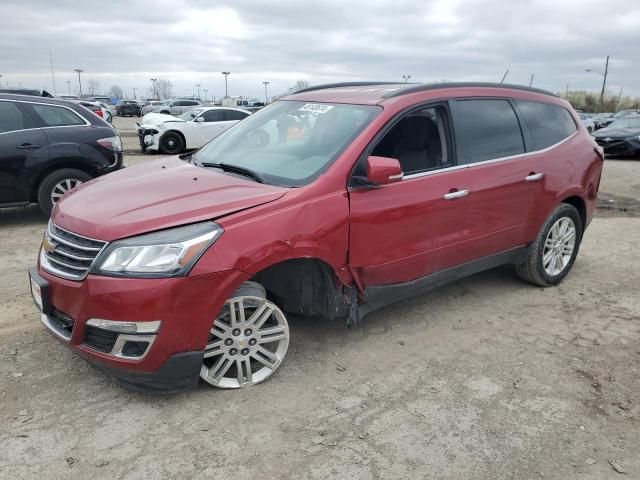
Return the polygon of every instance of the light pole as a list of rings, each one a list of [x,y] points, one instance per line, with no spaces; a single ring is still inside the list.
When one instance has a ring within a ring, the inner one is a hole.
[[[604,73],[594,69],[586,69],[586,72],[593,72],[598,74],[603,77],[603,82],[599,102],[598,108],[596,113],[599,113],[603,105],[605,89],[606,87],[606,81],[608,73],[609,55],[607,55],[605,63],[605,69]]]
[[[196,85],[198,94],[197,92],[198,101],[200,98],[200,90],[201,84],[199,83],[197,84]]]
[[[207,99],[207,95],[208,89],[203,89],[204,93],[204,101],[206,104]]]
[[[267,89],[270,82],[268,81],[264,81],[261,83],[263,83],[265,90],[265,106],[268,102],[268,91]]]
[[[134,100],[137,99],[136,94],[137,87],[133,87],[132,90],[133,90]]]
[[[411,77],[411,75],[402,75],[403,80],[404,78],[405,83],[408,83],[408,81]]]
[[[71,81],[67,80],[66,82],[68,87],[68,94],[71,95],[71,86],[70,88]]]
[[[225,98],[228,97],[228,75],[230,75],[230,72],[227,72],[223,71],[222,74],[225,78]]]
[[[531,87],[533,82],[534,76],[533,72],[531,75],[529,86],[530,87]]]
[[[79,90],[79,98],[82,98],[82,91],[81,78],[81,74],[83,71],[83,69],[82,69],[77,68],[73,70],[78,74]]]
[[[157,78],[151,78],[150,80],[152,81],[153,87],[153,95],[154,99],[156,99],[158,98],[156,92],[156,84]]]

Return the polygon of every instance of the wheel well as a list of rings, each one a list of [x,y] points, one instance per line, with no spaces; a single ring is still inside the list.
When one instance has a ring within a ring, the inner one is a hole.
[[[56,163],[39,173],[32,186],[31,193],[31,201],[37,201],[38,190],[43,180],[51,173],[55,171],[67,168],[73,168],[84,172],[93,177],[97,177],[97,171],[90,166],[79,162],[69,161],[65,161]]]
[[[571,205],[575,207],[579,212],[582,223],[583,230],[586,226],[586,205],[584,201],[581,197],[577,196],[572,196],[563,200],[562,203],[566,203]]]
[[[308,258],[301,259],[291,259],[270,266],[256,274],[252,279],[262,285],[267,292],[267,296],[285,312],[294,314],[332,319],[339,317],[346,317],[349,313],[349,304],[341,283],[330,266],[321,260]]]

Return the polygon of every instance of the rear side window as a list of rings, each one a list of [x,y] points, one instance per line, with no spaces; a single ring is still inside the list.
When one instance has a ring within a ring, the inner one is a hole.
[[[45,126],[52,127],[66,126],[85,125],[87,122],[81,117],[73,111],[65,107],[39,104],[31,104],[31,106],[35,112],[40,118]]]
[[[225,110],[224,113],[224,118],[226,121],[241,120],[248,116],[246,113],[234,110]]]
[[[454,111],[454,121],[456,140],[459,147],[458,164],[467,164],[525,153],[524,143],[520,126],[516,115],[510,103],[506,100],[483,99],[477,100],[457,100]]]
[[[16,103],[0,101],[0,133],[8,132],[26,129],[35,127],[35,125],[31,119],[22,111]]]
[[[515,101],[518,109],[531,134],[533,141],[535,150],[543,149],[558,143],[573,134],[577,128],[570,113],[564,108],[559,106],[542,103],[525,101]]]

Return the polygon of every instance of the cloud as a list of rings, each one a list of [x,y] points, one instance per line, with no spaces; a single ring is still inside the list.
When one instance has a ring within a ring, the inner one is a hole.
[[[198,82],[219,97],[224,91],[223,71],[232,71],[229,81],[230,94],[263,96],[262,80],[270,80],[270,93],[283,92],[299,78],[315,83],[349,80],[401,80],[402,74],[410,74],[415,81],[465,80],[498,81],[508,67],[508,82],[528,84],[531,74],[535,75],[534,86],[562,92],[565,88],[599,90],[601,77],[584,69],[602,69],[605,56],[611,54],[609,86],[613,92],[623,85],[625,92],[640,95],[640,4],[635,0],[584,1],[580,0],[515,0],[508,2],[494,0],[376,1],[296,1],[220,0],[212,7],[210,0],[96,1],[3,0],[4,23],[0,33],[2,83],[52,89],[48,51],[53,53],[58,91],[66,91],[66,81],[77,84],[72,68],[84,68],[84,78],[96,78],[105,90],[112,84],[146,91],[151,76],[172,80],[176,94],[192,95]]]

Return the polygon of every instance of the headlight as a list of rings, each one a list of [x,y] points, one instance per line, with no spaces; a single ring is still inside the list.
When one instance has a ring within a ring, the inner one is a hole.
[[[190,270],[207,248],[215,242],[223,233],[223,228],[212,222],[205,222],[182,227],[176,228],[116,241],[109,245],[96,261],[93,272],[107,275],[141,277],[164,277],[184,275]]]

